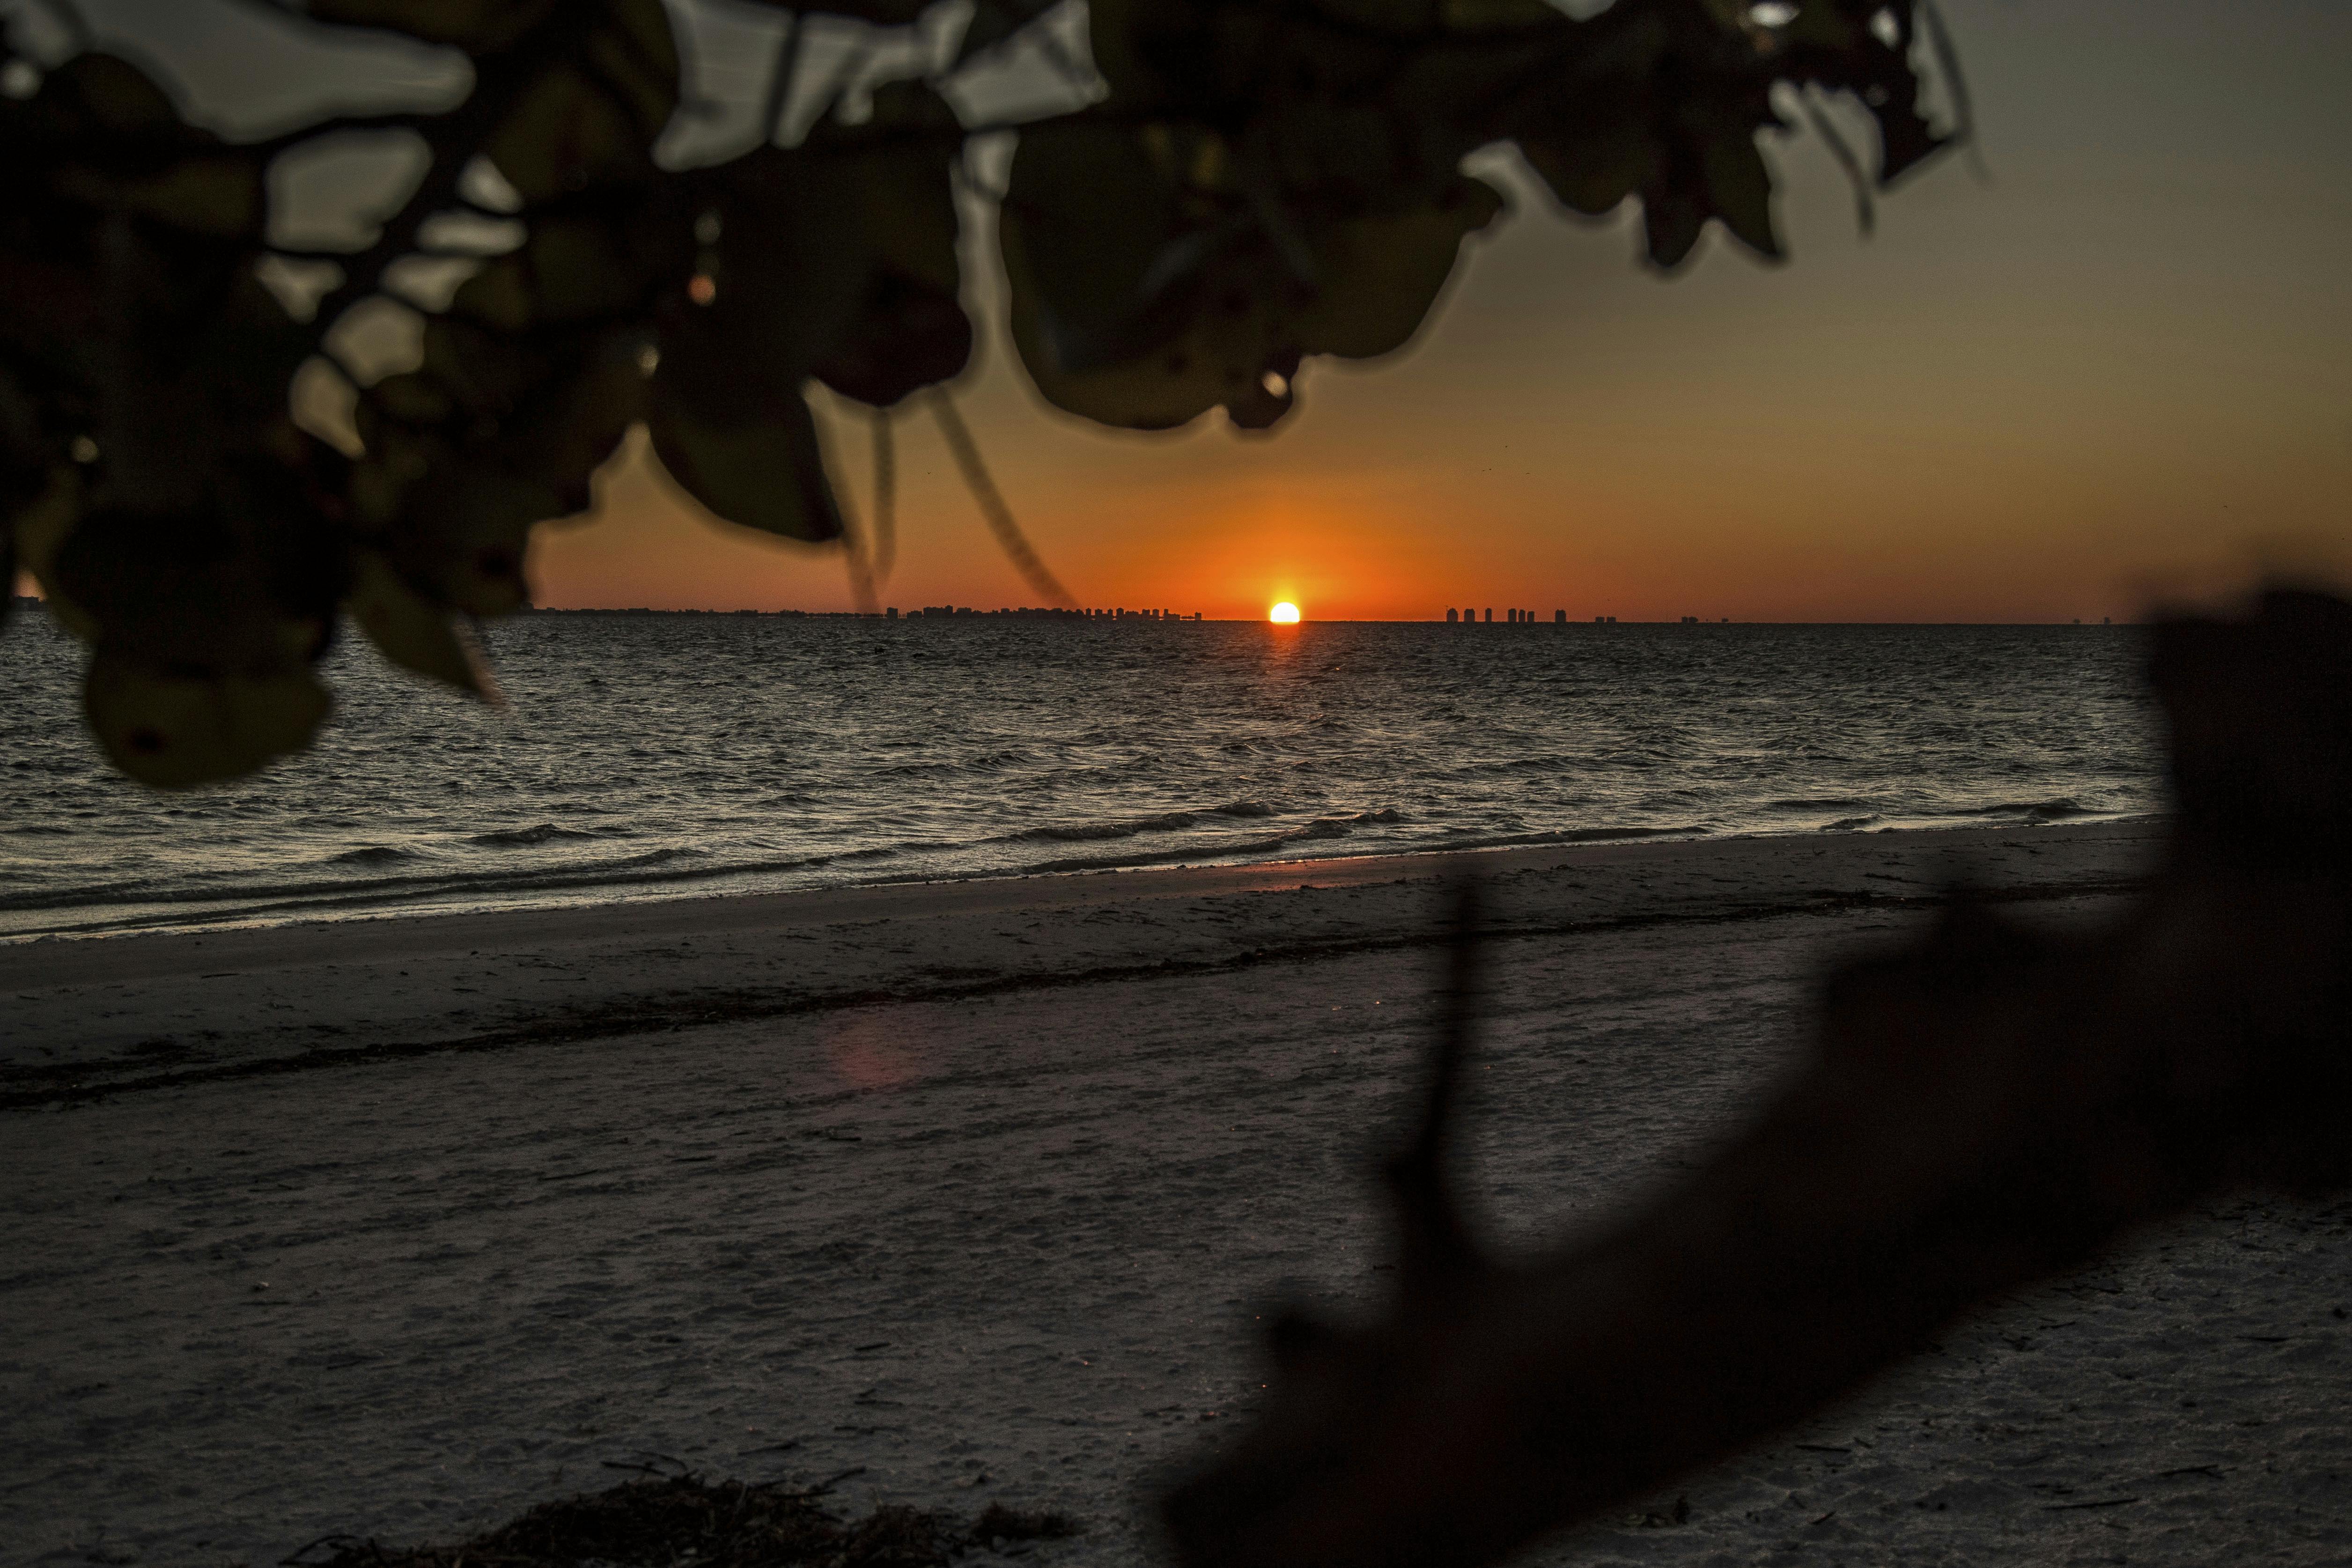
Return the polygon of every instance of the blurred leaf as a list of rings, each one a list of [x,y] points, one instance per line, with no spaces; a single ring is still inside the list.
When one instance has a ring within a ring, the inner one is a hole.
[[[1138,133],[1104,126],[1049,125],[1024,134],[1000,225],[1017,346],[1039,390],[1058,407],[1109,424],[1139,429],[1176,427],[1221,404],[1244,429],[1266,428],[1292,406],[1288,382],[1305,353],[1370,356],[1398,349],[1418,327],[1453,269],[1463,236],[1489,222],[1502,204],[1489,187],[1457,174],[1429,205],[1338,218],[1306,211],[1296,215],[1295,260],[1261,223],[1264,206],[1241,198],[1233,154],[1206,131],[1153,127]]]
[[[322,21],[398,31],[426,41],[454,45],[476,55],[490,53],[507,47],[557,8],[558,0],[309,0],[309,15]]]
[[[1657,177],[1660,158],[1654,142],[1644,126],[1619,123],[1572,137],[1538,138],[1523,135],[1519,143],[1522,153],[1559,201],[1574,211],[1592,217],[1605,214]]]
[[[833,540],[844,534],[843,521],[826,476],[812,415],[805,401],[794,392],[761,407],[740,423],[721,423],[707,420],[698,407],[674,393],[667,378],[656,377],[649,426],[654,449],[667,475],[693,499],[719,518],[786,538],[813,542]]]
[[[940,0],[813,0],[808,4],[790,4],[794,12],[844,16],[882,26],[898,26],[910,25]]]
[[[182,510],[152,513],[110,503],[77,506],[81,476],[64,468],[42,503],[18,517],[18,528],[59,619],[95,646],[85,689],[87,716],[102,746],[125,773],[158,787],[177,788],[250,771],[272,757],[303,746],[328,706],[308,668],[326,647],[349,566],[344,541],[312,506],[302,475],[261,450],[226,454],[191,487],[196,500]]]
[[[507,337],[464,319],[431,321],[425,332],[425,364],[417,371],[387,378],[361,397],[357,427],[366,449],[351,481],[354,520],[361,540],[387,557],[409,586],[433,601],[484,615],[510,612],[529,601],[523,569],[530,528],[538,522],[576,514],[591,504],[590,480],[645,411],[646,385],[634,329],[611,328],[583,340],[563,332],[525,339]]]
[[[1471,34],[1558,25],[1561,13],[1542,0],[1314,0],[1314,9],[1353,26],[1385,30],[1410,39],[1426,40],[1431,35],[1451,32]]]
[[[849,160],[854,173],[857,223],[839,236],[843,247],[862,246],[866,268],[862,298],[814,373],[834,390],[877,407],[892,406],[918,389],[951,380],[970,360],[974,335],[961,301],[959,232],[950,169],[960,152],[961,126],[948,103],[920,82],[898,82],[877,89],[872,118],[850,131],[823,127],[803,146],[803,156]]]
[[[980,55],[1007,41],[1052,10],[1058,0],[977,0],[970,21],[959,43],[955,66],[960,68]]]
[[[258,238],[263,220],[262,166],[257,159],[233,154],[189,157],[157,173],[142,176],[111,176],[89,167],[63,167],[57,174],[58,188],[96,207],[121,206],[142,216],[185,231],[225,238]]]
[[[1212,223],[1190,221],[1182,204],[1175,170],[1186,149],[1168,145],[1177,133],[1130,133],[1111,127],[1046,123],[1025,131],[1015,152],[1000,221],[1000,243],[1013,283],[1013,327],[1033,374],[1072,375],[1122,363],[1173,340],[1182,329],[1181,308],[1171,308],[1168,297],[1197,270],[1221,236]]]
[[[1750,131],[1738,129],[1707,139],[1701,146],[1701,173],[1708,206],[1737,239],[1761,255],[1778,260],[1783,254],[1774,225],[1771,206],[1773,190],[1769,172]]]
[[[265,669],[302,664],[324,649],[335,605],[345,591],[350,564],[343,540],[304,507],[283,476],[257,468],[223,474],[220,489],[186,512],[148,513],[114,506],[89,507],[49,554],[44,583],[94,624],[96,645],[161,665],[208,671]]]
[[[537,204],[598,185],[646,184],[657,175],[649,152],[677,105],[678,59],[667,16],[659,0],[598,0],[582,47],[555,60],[532,79],[486,143],[485,152],[527,204]]]
[[[168,95],[137,67],[116,55],[93,51],[73,57],[46,76],[40,90],[51,113],[79,114],[84,124],[59,128],[100,144],[143,137],[180,138],[202,135],[184,125]]]
[[[360,551],[353,587],[344,605],[371,643],[390,660],[404,668],[479,695],[488,688],[471,648],[455,632],[449,612],[414,591],[379,552]]]
[[[650,423],[656,454],[678,485],[718,517],[792,538],[826,541],[843,532],[802,388],[814,375],[845,394],[885,407],[961,371],[970,355],[972,331],[961,306],[956,219],[950,170],[961,133],[951,111],[931,89],[908,81],[877,89],[872,119],[857,127],[821,124],[798,149],[761,148],[701,176],[697,221],[702,246],[692,276],[663,300]]]
[[[715,228],[690,280],[682,278],[659,306],[660,368],[656,378],[703,423],[731,423],[750,416],[750,411],[793,395],[848,330],[865,302],[873,267],[863,238],[861,167],[847,157],[814,157],[797,150],[762,148],[708,172],[706,217]]]
[[[524,570],[530,529],[536,524],[576,511],[549,486],[481,462],[460,461],[436,469],[412,486],[399,521],[375,542],[405,577],[429,591],[436,601],[480,616],[509,614],[530,601]]]
[[[32,99],[0,106],[0,119],[17,154],[32,158],[55,192],[97,213],[124,210],[167,228],[216,239],[257,241],[264,221],[263,156],[255,150],[227,146],[211,133],[182,122],[169,97],[135,65],[111,55],[92,51],[75,57],[47,74]]]
[[[447,313],[515,335],[543,326],[561,326],[642,316],[656,277],[673,262],[666,248],[651,242],[647,225],[604,218],[549,215],[534,218],[523,246],[491,260],[456,291]]]
[[[90,662],[84,685],[86,719],[109,756],[126,775],[158,789],[183,789],[251,773],[276,757],[304,749],[330,709],[331,701],[307,669],[206,676],[179,672],[102,649]]]
[[[1317,255],[1324,282],[1313,300],[1301,309],[1293,327],[1297,346],[1302,351],[1366,359],[1400,350],[1424,320],[1454,269],[1463,238],[1486,226],[1504,208],[1500,194],[1482,182],[1465,176],[1435,204],[1393,214],[1368,214],[1335,222],[1318,242]]]
[[[956,292],[892,270],[877,273],[860,313],[841,342],[814,369],[814,377],[839,393],[877,407],[891,407],[918,390],[951,380],[964,370],[971,354],[974,333]]]
[[[651,141],[626,104],[578,67],[564,63],[539,77],[488,143],[487,153],[528,204],[540,204],[599,184],[646,182],[655,173],[649,150]]]

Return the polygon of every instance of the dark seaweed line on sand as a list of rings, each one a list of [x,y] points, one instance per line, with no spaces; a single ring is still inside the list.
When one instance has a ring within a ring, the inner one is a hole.
[[[1314,939],[1249,949],[1220,958],[1177,959],[965,980],[923,988],[792,994],[711,993],[682,1006],[604,1006],[593,1013],[453,1039],[318,1048],[299,1053],[86,1083],[0,1092],[0,1112],[92,1103],[119,1095],[416,1059],[562,1044],[844,1009],[854,1007],[967,1000],[1028,991],[1241,972],[1256,967],[1444,946],[1453,936],[1444,927],[1425,931],[1378,936]],[[1683,925],[1727,924],[1806,915],[1835,915],[1859,910],[1926,910],[1946,906],[1953,894],[1893,894],[1856,890],[1816,892],[1782,901],[1544,925],[1491,925],[1479,934],[1487,941],[1516,941],[1612,933]],[[2143,885],[2136,879],[1964,890],[1977,903],[2014,904],[2131,894]],[[83,1063],[15,1070],[0,1081],[89,1073],[103,1070]]]

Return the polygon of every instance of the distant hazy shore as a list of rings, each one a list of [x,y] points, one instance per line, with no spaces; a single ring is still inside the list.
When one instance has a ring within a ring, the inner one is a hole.
[[[662,1454],[714,1475],[817,1479],[863,1466],[842,1496],[974,1511],[990,1499],[1064,1508],[1094,1530],[1046,1559],[1124,1565],[1150,1560],[1138,1502],[1150,1478],[1246,1420],[1257,1383],[1252,1316],[1277,1292],[1348,1311],[1375,1298],[1384,1236],[1363,1172],[1426,1043],[1449,862],[1407,858],[908,886],[18,946],[0,950],[10,1009],[0,1032],[11,1270],[0,1277],[0,1563],[268,1563],[327,1531],[447,1540]],[[2352,1552],[2347,1212],[2230,1204],[1965,1326],[1858,1403],[1687,1485],[1687,1525],[1591,1527],[1538,1563],[1811,1563],[2345,1561]],[[1591,1223],[1699,1154],[1798,1050],[1809,982],[1825,957],[1927,919],[1951,875],[2007,894],[2021,918],[2068,921],[2114,907],[2160,831],[2144,823],[1551,847],[1466,856],[1490,882],[1496,972],[1468,1117],[1467,1186],[1506,1242]]]

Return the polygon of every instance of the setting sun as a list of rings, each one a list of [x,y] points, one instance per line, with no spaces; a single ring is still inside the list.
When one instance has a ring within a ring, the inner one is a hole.
[[[1273,623],[1285,625],[1297,624],[1300,619],[1300,613],[1295,603],[1282,602],[1275,605],[1270,612],[1269,619]]]

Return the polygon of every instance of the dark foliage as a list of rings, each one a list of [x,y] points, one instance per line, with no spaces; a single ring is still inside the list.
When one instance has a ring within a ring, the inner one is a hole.
[[[830,0],[794,18],[773,68],[768,124],[816,93],[814,130],[711,168],[666,172],[652,147],[679,108],[680,61],[661,0],[311,0],[309,23],[394,30],[469,55],[474,88],[447,111],[341,118],[239,145],[192,127],[133,62],[94,52],[0,60],[0,571],[30,569],[61,622],[91,646],[84,705],[99,741],[125,772],[163,788],[236,776],[306,745],[331,702],[311,672],[345,617],[391,660],[488,696],[466,621],[523,606],[530,530],[589,505],[591,476],[641,423],[670,478],[711,514],[793,540],[848,543],[859,582],[871,564],[847,532],[805,391],[813,381],[877,413],[959,375],[974,342],[956,244],[968,137],[940,87],[1025,38],[1068,77],[1106,87],[1087,107],[1024,130],[1000,202],[1013,338],[1038,391],[1063,410],[1126,428],[1177,426],[1221,406],[1244,430],[1279,423],[1307,357],[1387,354],[1412,337],[1444,287],[1464,238],[1496,220],[1501,199],[1459,165],[1477,147],[1514,142],[1568,210],[1596,214],[1637,198],[1654,265],[1681,266],[1711,223],[1765,256],[1781,252],[1758,133],[1788,129],[1779,102],[1835,138],[1808,93],[1849,98],[1877,127],[1876,183],[1898,178],[1942,145],[1918,105],[1927,0],[1626,0],[1580,22],[1537,0],[1093,0],[1090,66],[1069,57],[1040,0],[985,0],[940,72],[881,88],[859,124],[834,113],[849,78],[809,83],[799,44],[809,27],[911,22],[918,0]],[[415,137],[427,156],[415,190],[358,249],[304,253],[272,237],[271,166],[335,137]],[[334,329],[390,298],[408,316],[421,363],[388,375],[344,362]],[[1058,592],[983,483],[989,518],[1041,592]],[[418,262],[477,267],[446,300],[419,291]],[[352,405],[340,422],[289,397],[305,381]],[[282,283],[298,267],[325,270],[308,296]]]

